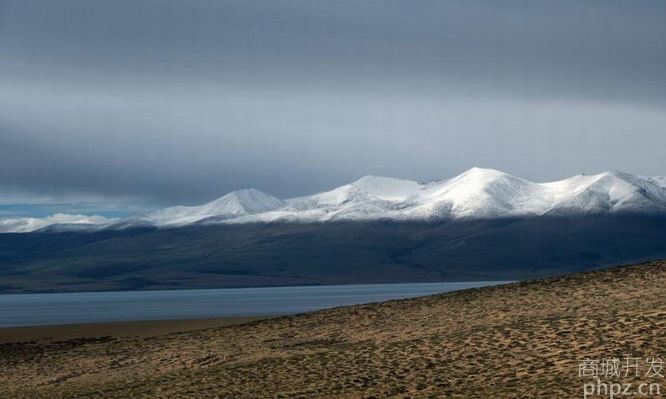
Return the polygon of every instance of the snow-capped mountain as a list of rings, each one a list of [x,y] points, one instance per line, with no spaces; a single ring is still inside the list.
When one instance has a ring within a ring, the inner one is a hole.
[[[351,221],[387,220],[410,221],[485,219],[512,217],[595,215],[613,213],[666,213],[666,177],[643,177],[621,172],[608,172],[592,175],[580,175],[554,182],[536,183],[492,169],[473,168],[453,178],[426,183],[385,177],[367,176],[345,185],[321,193],[283,200],[254,189],[235,191],[209,203],[199,206],[176,206],[136,215],[116,221],[84,219],[100,228],[125,228],[138,226],[165,227],[176,227],[194,224],[233,224],[275,222],[316,223],[342,220]],[[0,232],[33,230],[59,222],[40,220],[0,222]]]
[[[286,205],[282,200],[255,189],[244,189],[232,192],[212,202],[199,206],[180,206],[170,207],[137,215],[121,222],[125,224],[146,224],[156,226],[181,226],[201,221],[218,222],[239,217],[258,214],[282,208]]]

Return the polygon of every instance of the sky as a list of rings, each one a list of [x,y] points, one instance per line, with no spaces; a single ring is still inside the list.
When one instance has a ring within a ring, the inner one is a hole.
[[[111,216],[161,205],[203,203],[236,189],[253,187],[284,198],[328,189],[370,174],[426,181],[452,177],[474,166],[494,168],[536,181],[554,180],[580,173],[620,170],[643,175],[666,175],[666,2],[659,0],[454,1],[322,0],[114,0],[0,0],[0,216],[67,212],[70,208]]]

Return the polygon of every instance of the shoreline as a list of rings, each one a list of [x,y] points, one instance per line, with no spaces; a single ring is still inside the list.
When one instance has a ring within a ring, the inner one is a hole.
[[[125,321],[111,322],[100,322],[50,325],[0,327],[0,344],[6,344],[39,341],[43,342],[106,337],[116,338],[127,337],[145,337],[158,336],[172,333],[185,332],[247,323],[278,316],[248,316],[246,317],[228,317],[193,319]]]
[[[41,291],[12,291],[0,290],[0,299],[4,296],[50,295],[71,294],[77,295],[82,294],[96,294],[100,293],[105,294],[143,293],[166,292],[203,291],[234,290],[263,289],[280,289],[303,288],[336,287],[361,287],[384,286],[424,285],[443,284],[476,283],[500,284],[517,282],[522,280],[489,279],[482,278],[478,279],[437,280],[427,281],[387,282],[358,282],[334,284],[305,284],[283,285],[259,285],[207,287],[175,288],[160,288],[162,287],[143,289],[127,289],[123,290],[109,289],[96,289],[73,291],[61,291],[57,290]]]

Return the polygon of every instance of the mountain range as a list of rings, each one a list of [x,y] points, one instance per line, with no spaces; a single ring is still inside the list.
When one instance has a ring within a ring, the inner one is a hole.
[[[47,228],[47,230],[118,229],[137,227],[173,228],[196,224],[234,224],[280,222],[315,223],[338,221],[374,221],[378,220],[413,221],[492,219],[512,217],[526,217],[550,215],[567,216],[629,213],[650,214],[666,214],[666,177],[643,177],[621,172],[608,172],[591,175],[578,175],[563,180],[545,183],[536,183],[492,169],[473,168],[453,178],[423,183],[409,180],[372,176],[365,176],[353,182],[325,192],[283,200],[255,189],[245,189],[232,192],[214,201],[198,206],[176,206],[133,215],[119,220],[79,215],[62,215],[48,219],[29,219],[0,225],[0,232],[27,232]]]

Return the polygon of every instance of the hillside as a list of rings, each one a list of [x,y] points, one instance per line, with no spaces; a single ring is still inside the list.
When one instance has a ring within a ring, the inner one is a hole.
[[[428,223],[362,222],[307,224],[275,223],[263,224],[194,226],[171,229],[140,229],[117,231],[14,234],[0,234],[0,292],[29,292],[209,288],[292,285],[493,280],[520,280],[588,270],[615,264],[636,262],[666,257],[666,217],[632,215],[607,215],[575,218],[548,217]]]
[[[0,345],[0,393],[13,398],[104,398],[115,397],[154,398],[431,398],[435,397],[552,398],[582,397],[578,366],[582,358],[624,357],[629,354],[644,358],[662,353],[666,347],[666,262],[661,261],[556,278],[449,293],[429,297],[334,309],[243,324],[148,338],[110,338]]]

